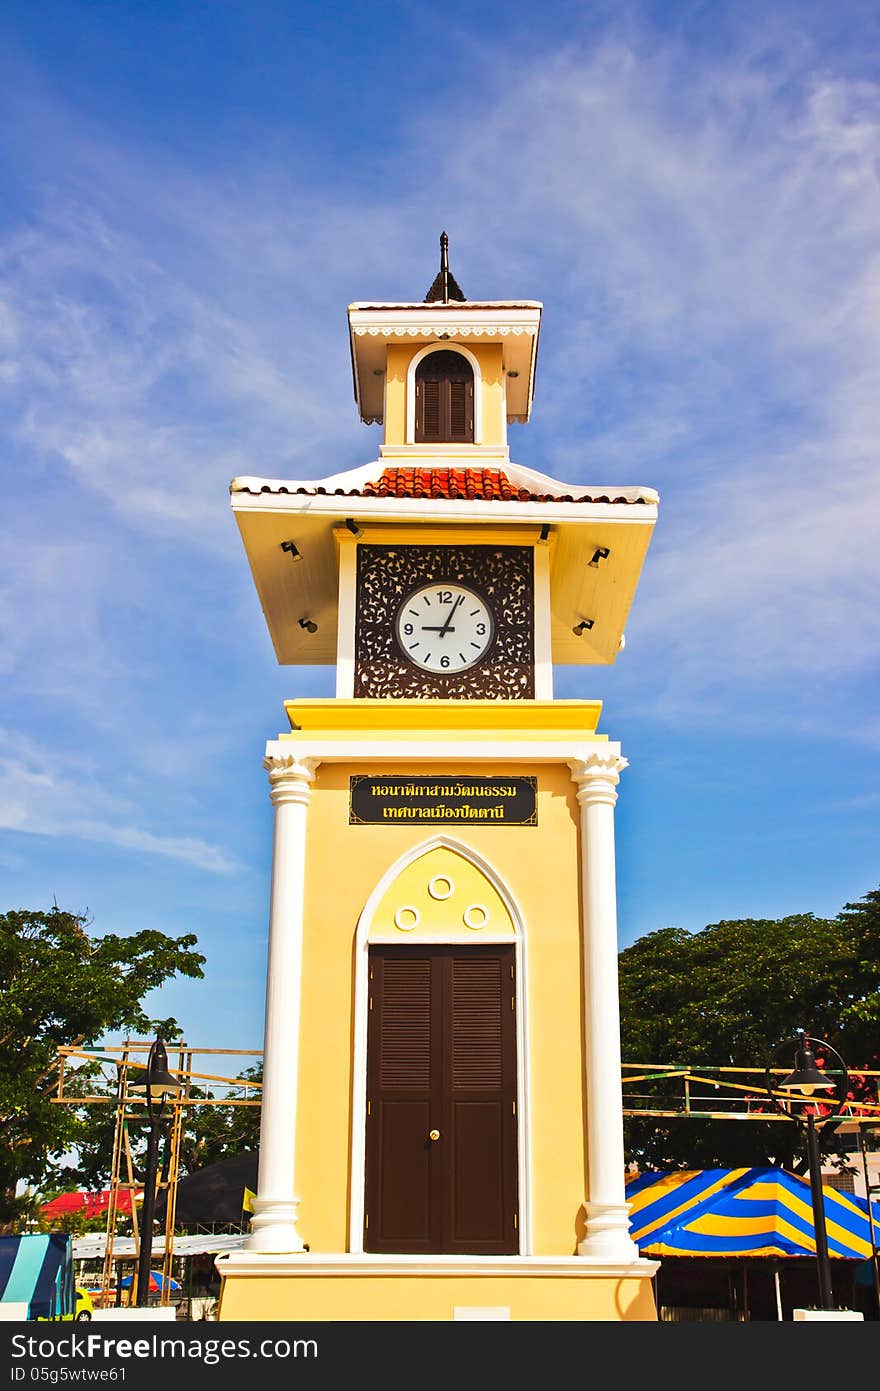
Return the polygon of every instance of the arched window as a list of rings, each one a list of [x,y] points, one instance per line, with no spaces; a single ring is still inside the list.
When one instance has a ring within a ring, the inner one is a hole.
[[[460,354],[446,349],[429,354],[418,363],[415,376],[416,387],[415,402],[415,442],[474,442],[474,376],[470,363]]]

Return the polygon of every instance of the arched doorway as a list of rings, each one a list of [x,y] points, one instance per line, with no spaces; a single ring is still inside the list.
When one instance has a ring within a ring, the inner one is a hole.
[[[521,1117],[523,1084],[521,924],[508,893],[486,865],[465,848],[441,836],[407,856],[384,877],[365,910],[361,928],[365,982],[363,1250],[382,1253],[503,1255],[522,1251],[520,1210],[523,1185]]]

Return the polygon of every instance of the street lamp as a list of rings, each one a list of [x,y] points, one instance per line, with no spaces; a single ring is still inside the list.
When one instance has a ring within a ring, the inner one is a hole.
[[[766,1066],[765,1085],[772,1104],[782,1115],[798,1124],[805,1132],[816,1248],[820,1306],[824,1310],[834,1310],[831,1270],[828,1251],[818,1134],[819,1130],[838,1116],[846,1103],[849,1078],[848,1070],[840,1054],[828,1042],[809,1036],[802,1029],[793,1038],[784,1040],[772,1052]],[[840,1065],[841,1079],[835,1080],[818,1069],[813,1045],[818,1045],[823,1055],[830,1052]],[[772,1074],[773,1065],[782,1053],[794,1048],[794,1070],[781,1081],[774,1084]],[[830,1103],[833,1108],[816,1122],[815,1107],[817,1096]],[[795,1110],[796,1105],[804,1108],[800,1113]]]
[[[144,1092],[149,1128],[136,1288],[136,1306],[147,1306],[149,1302],[149,1285],[151,1272],[152,1238],[158,1164],[159,1133],[167,1096],[181,1090],[182,1082],[169,1072],[167,1054],[164,1043],[158,1036],[150,1047],[145,1072],[129,1087],[132,1092]]]

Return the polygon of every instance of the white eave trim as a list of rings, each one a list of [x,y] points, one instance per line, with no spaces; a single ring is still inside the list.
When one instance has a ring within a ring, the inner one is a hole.
[[[618,521],[641,525],[653,524],[657,518],[657,504],[638,500],[646,495],[646,490],[616,488],[609,494],[620,498],[631,495],[632,500],[624,503],[539,501],[500,501],[348,496],[266,491],[235,491],[232,495],[232,507],[235,512],[272,512],[374,521],[381,523],[400,521],[435,521],[453,524],[467,522],[493,522],[566,523],[596,521]],[[255,484],[271,487],[265,480],[250,480]]]

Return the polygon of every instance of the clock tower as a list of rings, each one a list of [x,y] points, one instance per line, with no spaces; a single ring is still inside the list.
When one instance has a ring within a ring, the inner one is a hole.
[[[439,271],[423,302],[354,302],[347,310],[355,397],[361,420],[384,426],[378,459],[360,468],[308,481],[239,477],[231,485],[232,505],[278,662],[335,666],[335,696],[285,702],[288,730],[268,742],[265,755],[275,819],[270,914],[259,1182],[246,1250],[220,1258],[222,1319],[654,1319],[653,1272],[629,1236],[623,1160],[613,814],[624,756],[599,726],[599,701],[553,699],[553,666],[614,663],[657,515],[657,494],[649,488],[567,484],[510,461],[507,427],[531,418],[542,307],[537,301],[468,301],[451,272],[443,233]]]

